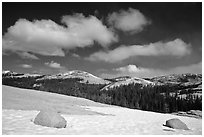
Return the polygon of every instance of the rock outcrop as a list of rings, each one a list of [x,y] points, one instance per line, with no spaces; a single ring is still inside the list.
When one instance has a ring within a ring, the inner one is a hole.
[[[163,125],[174,129],[178,129],[189,130],[189,129],[186,124],[179,119],[175,118],[173,119],[171,119],[166,121],[166,125]]]
[[[34,123],[38,125],[50,127],[59,128],[65,128],[67,123],[67,122],[61,115],[56,112],[48,110],[42,110],[44,111],[40,111],[34,120]]]

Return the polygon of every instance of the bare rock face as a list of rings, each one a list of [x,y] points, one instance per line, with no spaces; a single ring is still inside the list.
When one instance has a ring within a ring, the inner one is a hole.
[[[67,121],[60,115],[56,112],[47,110],[46,111],[44,110],[42,111],[40,111],[34,120],[34,123],[38,125],[50,127],[59,128],[65,128],[67,123]]]
[[[178,129],[189,130],[189,129],[185,123],[184,123],[180,120],[176,118],[175,119],[171,119],[166,121],[166,125],[164,125],[171,128]]]

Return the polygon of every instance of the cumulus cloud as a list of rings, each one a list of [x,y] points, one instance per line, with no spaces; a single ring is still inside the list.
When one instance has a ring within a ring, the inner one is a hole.
[[[129,66],[121,67],[114,69],[115,70],[120,72],[124,72],[133,73],[141,71],[141,69],[140,69],[135,65],[127,65]]]
[[[57,68],[57,69],[61,68],[65,68],[58,63],[53,61],[50,62],[45,62],[45,66],[46,65],[52,68]]]
[[[149,68],[139,67],[135,65],[130,64],[130,65],[125,66],[117,68],[114,68],[112,74],[108,73],[103,73],[102,72],[101,77],[107,78],[111,78],[121,76],[125,76],[140,77],[142,78],[147,77],[151,77],[164,75],[173,74],[193,73],[202,73],[202,62],[198,62],[200,63],[193,64],[186,66],[179,66],[174,68],[166,69],[167,70],[157,69]]]
[[[76,36],[77,38],[77,42],[81,45],[85,44],[83,43],[88,43],[85,45],[89,45],[93,44],[93,41],[97,41],[100,44],[105,47],[109,44],[115,41],[117,41],[117,37],[115,36],[113,32],[104,25],[103,25],[101,21],[99,20],[94,16],[84,17],[83,14],[75,14],[71,16],[69,15],[63,16],[62,21],[62,22],[66,24],[69,28],[70,33]]]
[[[147,45],[139,45],[125,46],[121,46],[112,50],[106,52],[104,51],[100,51],[92,54],[87,58],[85,59],[92,61],[97,61],[99,60],[111,63],[119,62],[123,60],[127,59],[134,56],[174,56],[181,57],[191,53],[191,45],[186,43],[180,39],[175,39],[175,40],[167,42],[162,42],[160,41],[155,43],[151,43]]]
[[[2,54],[4,55],[8,55],[12,52],[14,52],[15,53],[23,59],[33,59],[38,60],[39,58],[33,54],[25,51],[21,51],[9,50],[11,44],[12,46],[13,42],[14,41],[9,40],[5,40],[3,37],[2,42],[2,49],[3,47]]]
[[[114,12],[111,14],[109,14],[107,20],[108,18],[109,25],[110,23],[113,27],[123,31],[130,32],[139,32],[143,30],[144,26],[145,26],[151,23],[139,10],[130,8],[127,10],[121,10],[118,12]]]
[[[100,44],[104,47],[108,46],[111,43],[117,41],[117,38],[113,32],[104,25],[102,23],[100,20],[93,16],[86,17],[81,14],[75,14],[70,16],[63,16],[61,21],[65,26],[60,25],[51,20],[37,20],[31,21],[24,19],[20,19],[12,26],[8,28],[8,32],[3,36],[3,40],[2,45],[4,51],[7,50],[15,52],[19,52],[20,51],[26,53],[30,52],[48,56],[65,56],[64,49],[72,49],[77,47],[81,47],[81,48],[93,45],[95,41]]]
[[[32,65],[27,64],[26,64],[19,65],[23,68],[32,68]]]

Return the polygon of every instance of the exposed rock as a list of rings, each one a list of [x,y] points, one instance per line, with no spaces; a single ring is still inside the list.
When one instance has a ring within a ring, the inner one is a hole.
[[[172,119],[166,121],[166,125],[164,125],[171,128],[178,129],[189,130],[189,129],[185,123],[180,120],[176,118]]]
[[[202,119],[202,111],[198,110],[189,110],[191,111],[183,112],[181,111],[172,113],[172,114],[182,116],[191,117],[195,118]]]
[[[41,111],[40,111],[34,120],[34,123],[38,125],[50,127],[59,128],[65,128],[67,123],[67,121],[61,116],[56,112],[48,110],[45,111],[45,110]]]
[[[198,116],[202,118],[202,111],[198,110],[191,110],[186,113],[188,114]]]

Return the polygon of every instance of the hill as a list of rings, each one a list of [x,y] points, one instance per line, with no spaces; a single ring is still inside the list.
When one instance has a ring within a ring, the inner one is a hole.
[[[71,71],[54,75],[23,74],[19,74],[14,72],[8,71],[2,73],[2,81],[3,85],[5,85],[23,88],[32,89],[53,93],[57,93],[71,96],[80,97],[103,103],[144,110],[157,112],[168,113],[176,112],[181,111],[198,110],[202,110],[202,74],[176,74],[151,78],[145,78],[145,79],[134,77],[125,76],[112,79],[105,80],[84,71],[75,70]]]
[[[187,117],[180,116],[176,116],[171,114],[164,114],[144,111],[108,105],[98,103],[85,99],[44,92],[27,89],[21,89],[7,86],[3,86],[2,91],[2,108],[3,106],[2,115],[2,131],[3,135],[8,134],[16,134],[20,135],[25,134],[29,135],[33,134],[37,135],[38,134],[42,135],[45,134],[51,135],[52,134],[61,135],[66,134],[81,135],[85,135],[89,134],[94,135],[108,135],[112,134],[117,135],[142,135],[146,134],[153,135],[177,135],[175,134],[184,135],[202,135],[202,119],[198,119]],[[39,112],[39,109],[47,109],[47,107],[55,109],[66,119],[67,123],[67,127],[63,129],[57,129],[45,127],[39,125],[35,125],[32,121]],[[185,122],[190,129],[189,131],[181,130],[177,130],[169,128],[162,126],[167,120],[172,118],[178,118]]]
[[[137,84],[145,86],[150,85],[154,85],[156,84],[152,82],[141,78],[133,77],[134,78],[130,77],[118,77],[120,78],[115,78],[111,80],[116,82],[111,82],[113,83],[109,84],[102,89],[100,90],[109,90],[115,88],[120,87],[124,85]]]
[[[42,77],[44,78],[37,79],[38,81],[42,80],[51,79],[75,79],[75,78],[79,79],[80,84],[81,83],[94,84],[108,84],[111,82],[106,80],[105,80],[87,72],[78,70],[72,70],[74,71],[69,71],[65,73],[61,73],[54,75],[49,75]]]
[[[3,86],[2,89],[2,109],[6,109],[25,110],[38,110],[38,111],[46,109],[54,110],[61,113],[70,114],[80,115],[81,114],[97,114],[97,113],[90,111],[84,109],[84,108],[78,106],[96,106],[100,107],[107,106],[104,104],[96,103],[96,102],[82,98],[73,97],[69,96],[66,96],[54,93],[51,93],[39,91],[27,89],[15,88],[16,87]]]

